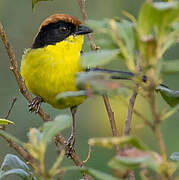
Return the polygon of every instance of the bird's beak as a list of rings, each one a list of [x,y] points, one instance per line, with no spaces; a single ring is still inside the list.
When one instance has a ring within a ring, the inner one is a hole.
[[[81,24],[80,24],[77,29],[76,28],[75,34],[80,35],[89,34],[87,33],[91,33],[94,31],[92,29],[88,28],[88,27]]]

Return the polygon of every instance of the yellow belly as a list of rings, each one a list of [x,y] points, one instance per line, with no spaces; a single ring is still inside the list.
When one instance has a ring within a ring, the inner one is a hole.
[[[79,97],[69,98],[61,103],[57,102],[56,97],[59,93],[70,91],[77,91],[75,77],[76,73],[82,71],[80,64],[80,52],[82,47],[83,41],[83,36],[74,37],[70,36],[65,40],[54,45],[49,45],[43,48],[27,50],[22,59],[21,68],[21,74],[25,81],[25,83],[30,92],[34,93],[33,94],[41,96],[44,100],[46,102],[56,108],[61,109],[69,107],[76,106],[80,104],[84,101],[85,97]]]

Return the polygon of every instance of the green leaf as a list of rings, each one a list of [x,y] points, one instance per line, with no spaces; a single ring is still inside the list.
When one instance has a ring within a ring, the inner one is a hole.
[[[161,95],[166,102],[172,107],[177,106],[175,105],[179,104],[179,91],[170,89],[167,87],[160,85],[156,87],[156,91],[159,92],[160,92]]]
[[[175,73],[179,73],[179,67],[178,69],[179,65],[179,60],[166,60],[168,61],[163,61],[162,68],[162,73],[167,74]]]
[[[7,176],[10,175],[16,175],[20,177],[25,180],[31,180],[36,179],[32,177],[32,172],[31,172],[29,167],[27,166],[25,162],[23,162],[20,158],[15,155],[11,154],[7,154],[5,157],[3,162],[1,166],[0,173],[0,179],[2,179]]]
[[[175,152],[171,154],[170,159],[175,161],[179,161],[179,152]]]
[[[34,128],[30,128],[30,130],[27,135],[29,139],[29,142],[32,144],[39,146],[40,144],[41,139],[42,141],[42,134],[38,129]]]
[[[1,166],[1,170],[6,171],[6,170],[15,169],[22,169],[28,172],[29,171],[30,171],[29,167],[27,166],[25,162],[23,162],[20,158],[15,155],[11,154],[7,154],[5,157],[3,162]]]
[[[77,97],[82,97],[82,98],[86,96],[86,94],[84,90],[80,90],[82,91],[67,91],[63,93],[58,94],[56,97],[56,99],[59,101],[57,102],[62,104],[65,103],[66,100],[70,98]]]
[[[151,154],[153,153],[145,152],[141,153],[141,155],[136,154],[138,155],[136,157],[132,157],[122,156],[118,155],[113,158],[109,161],[108,165],[113,169],[119,170],[124,169],[128,170],[136,168],[141,166],[145,166],[157,172],[157,168],[159,164],[159,161]]]
[[[46,144],[50,143],[52,139],[52,137],[53,137],[59,132],[71,126],[71,121],[72,123],[71,117],[67,115],[61,115],[57,116],[54,120],[55,121],[48,122],[44,124],[43,129],[42,141]]]
[[[111,137],[107,138],[109,137],[103,138],[90,138],[88,142],[91,145],[97,145],[101,147],[109,148],[113,148],[115,146],[123,147],[127,144],[133,146],[131,147],[136,147],[138,149],[143,150],[147,150],[147,148],[140,140],[133,136],[127,136],[125,137]]]
[[[119,179],[111,175],[106,173],[92,168],[84,167],[70,166],[72,167],[66,167],[63,169],[68,170],[73,170],[77,171],[76,170],[84,172],[90,175],[96,179],[99,180],[121,180],[123,179]]]
[[[136,37],[135,28],[133,24],[129,21],[123,19],[119,21],[117,21],[114,19],[105,19],[103,20],[98,21],[94,20],[89,20],[87,21],[87,25],[91,27],[93,29],[101,34],[101,33],[106,34],[111,37],[111,40],[119,47],[121,51],[119,53],[122,57],[122,58],[126,57],[126,53],[128,57],[128,59],[133,60],[136,55],[136,49],[137,51],[136,42]],[[114,32],[114,29],[116,29],[116,32]],[[124,51],[126,51],[125,54],[124,56]],[[134,63],[132,62],[127,62],[130,63]],[[109,40],[108,41],[112,44]],[[104,39],[103,36],[102,39]],[[120,40],[120,44],[119,42]],[[121,45],[122,43],[122,47]],[[125,59],[126,61],[126,58]]]
[[[104,65],[108,63],[113,60],[114,60],[115,56],[116,58],[119,53],[119,50],[100,50],[96,51],[92,51],[88,52],[81,56],[81,63],[83,68],[91,67],[95,67]]]
[[[41,1],[53,1],[51,0],[32,0],[32,8],[33,10],[36,4],[37,3]]]
[[[10,175],[16,175],[20,177],[24,180],[33,180],[33,179],[32,175],[28,173],[22,169],[10,169],[12,170],[5,171],[1,171],[0,174],[0,179],[2,179],[2,180],[6,177]]]
[[[10,125],[8,124],[14,125],[14,122],[11,121],[6,119],[0,119],[0,125]]]
[[[179,42],[179,29],[178,29],[176,30],[175,30],[167,34],[165,43],[162,48],[163,53],[162,54],[169,48],[173,45]]]
[[[156,33],[157,37],[162,36],[167,32],[168,32],[169,28],[170,25],[178,20],[179,16],[179,4],[176,2],[163,2],[147,3],[148,2],[144,3],[140,11],[138,21],[138,29],[141,36],[145,36],[150,35],[154,32],[153,31]]]
[[[110,95],[114,95],[124,93],[122,94],[126,93],[126,87],[128,87],[132,86],[132,83],[123,80],[132,80],[133,75],[127,73],[122,71],[106,72],[108,71],[100,71],[100,69],[96,71],[94,70],[92,70],[88,72],[82,72],[77,74],[76,85],[77,83],[77,88],[82,90],[87,89],[86,94],[85,92],[83,93],[87,95],[85,96],[95,95],[102,95],[106,94]]]
[[[95,169],[89,168],[88,171],[90,175],[99,180],[119,180],[119,179],[111,175],[101,171]]]

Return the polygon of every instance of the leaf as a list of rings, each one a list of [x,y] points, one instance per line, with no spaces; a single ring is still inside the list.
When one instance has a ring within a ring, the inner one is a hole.
[[[35,146],[39,146],[40,144],[40,142],[42,138],[42,134],[38,129],[34,128],[30,128],[30,129],[27,135],[29,139],[29,142]]]
[[[179,73],[179,67],[178,69],[179,65],[179,60],[166,60],[168,61],[163,61],[162,68],[162,73],[167,74],[175,73]]]
[[[66,115],[61,115],[57,116],[54,120],[55,121],[48,122],[44,124],[43,129],[42,141],[46,144],[50,143],[52,139],[52,137],[53,137],[59,132],[71,126],[71,121],[72,121],[70,116]]]
[[[128,154],[123,155],[118,155],[114,157],[109,161],[108,165],[113,169],[119,170],[123,169],[128,170],[143,166],[145,166],[157,172],[158,170],[158,165],[160,164],[161,160],[160,158],[160,160],[154,157],[153,152],[139,151],[141,152],[136,154],[138,155],[134,154],[136,153],[132,154],[132,157],[128,156]]]
[[[133,146],[131,147],[136,147],[137,149],[146,150],[147,148],[143,143],[139,141],[140,140],[133,136],[128,136],[124,137],[111,137],[107,138],[109,137],[103,138],[90,138],[88,142],[89,144],[93,146],[96,145],[101,146],[99,147],[111,148],[115,146],[123,147],[127,144]]]
[[[171,154],[170,159],[175,161],[179,161],[179,152],[175,152]]]
[[[130,21],[124,20],[119,21],[121,22],[115,22],[118,32],[119,37],[123,43],[126,49],[128,54],[131,58],[131,59],[135,59],[134,58],[136,51],[137,47],[136,49],[136,35],[134,30],[134,26]],[[122,48],[121,46],[120,48]],[[122,52],[122,49],[121,50]]]
[[[179,42],[179,29],[175,30],[167,34],[169,35],[166,36],[166,40],[165,43],[162,48],[163,53],[162,54],[169,48],[173,45]]]
[[[77,171],[76,170],[84,172],[90,175],[96,179],[99,180],[121,180],[123,179],[119,179],[111,175],[106,173],[92,168],[84,167],[70,166],[72,167],[66,167],[63,169],[69,170],[73,170]]]
[[[1,170],[6,171],[12,169],[22,169],[26,171],[30,171],[29,167],[27,166],[25,162],[23,162],[20,158],[15,155],[11,154],[7,154],[5,157],[3,162],[1,166]]]
[[[32,175],[28,173],[22,169],[10,169],[12,170],[4,171],[0,172],[0,179],[2,179],[9,175],[16,175],[20,177],[24,180],[33,180],[33,179]]]
[[[119,54],[119,50],[115,49],[116,50],[104,50],[92,51],[88,52],[81,56],[81,63],[83,68],[91,67],[95,67],[104,65],[108,63],[114,59]]]
[[[51,0],[32,0],[32,10],[33,10],[36,4],[37,3],[41,1],[53,1]]]
[[[99,180],[119,180],[119,179],[111,175],[101,171],[95,169],[89,168],[88,171],[90,175]]]
[[[160,92],[161,95],[166,102],[172,107],[177,106],[175,105],[179,104],[179,91],[170,89],[169,88],[162,85],[160,85],[156,87],[156,91],[159,92]]]
[[[7,154],[5,157],[3,162],[1,166],[0,173],[0,179],[2,179],[7,176],[9,175],[13,175],[14,174],[20,177],[25,180],[35,179],[32,176],[32,172],[31,172],[29,167],[27,166],[25,162],[23,162],[20,158],[15,155],[11,154]]]
[[[126,87],[129,87],[133,85],[132,83],[123,80],[132,80],[134,76],[135,75],[129,72],[108,70],[102,69],[91,69],[87,72],[82,72],[77,74],[76,84],[78,89],[83,90],[85,89],[87,91],[83,93],[87,95],[85,96],[96,95],[102,95],[106,94],[111,95],[121,94],[121,93],[125,94],[126,92]]]
[[[61,93],[56,96],[56,98],[58,101],[58,103],[62,103],[61,104],[67,100],[69,98],[76,97],[80,97],[84,98],[86,95],[85,91],[83,90],[79,91],[68,91]]]
[[[176,22],[179,17],[179,4],[176,2],[163,2],[147,3],[148,2],[144,3],[140,11],[138,21],[138,29],[141,36],[147,36],[152,34],[154,30],[155,34],[156,32],[157,37],[162,36],[169,30],[169,26],[173,23]]]
[[[0,125],[10,125],[8,124],[14,125],[14,122],[11,121],[6,119],[0,119]]]
[[[131,68],[133,66],[133,62],[134,58],[136,55],[137,46],[136,45],[136,39],[135,26],[130,21],[123,19],[119,21],[117,21],[114,19],[104,19],[99,21],[93,20],[89,20],[87,21],[87,25],[91,27],[93,29],[101,34],[101,33],[105,34],[104,33],[111,37],[111,39],[119,48],[120,46],[120,50],[119,54],[123,59],[128,60],[130,59],[130,61],[127,61],[127,65]],[[128,59],[126,59],[126,56],[128,56]],[[103,36],[102,39],[104,39]]]

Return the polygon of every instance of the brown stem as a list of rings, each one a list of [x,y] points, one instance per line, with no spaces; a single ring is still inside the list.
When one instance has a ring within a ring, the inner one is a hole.
[[[132,117],[133,110],[135,102],[137,95],[137,94],[136,90],[134,90],[130,99],[128,107],[128,111],[127,116],[125,121],[124,130],[123,134],[126,136],[130,134],[131,125]]]
[[[108,96],[107,95],[103,95],[103,100],[106,108],[107,114],[108,112],[108,116],[110,123],[111,127],[113,136],[117,136],[117,130],[115,121],[114,114],[111,107]],[[85,22],[86,22],[88,18],[87,15],[85,5],[85,0],[77,0],[80,7],[81,13],[83,17],[84,21]],[[88,33],[88,38],[90,45],[92,51],[96,51],[98,49],[97,46],[96,46],[91,33],[89,35]]]
[[[23,79],[18,69],[18,66],[17,61],[15,57],[15,55],[9,43],[5,32],[3,26],[0,21],[0,35],[5,47],[10,60],[10,68],[12,71],[15,77],[19,87],[20,91],[22,94],[27,100],[30,104],[32,101],[32,97],[30,93],[29,92],[26,87]],[[51,120],[50,116],[45,113],[45,112],[40,109],[38,112],[38,113],[45,123],[46,122]],[[81,162],[78,156],[75,152],[72,152],[72,159],[77,166],[82,166],[83,164],[82,160]],[[66,146],[66,142],[64,137],[60,134],[59,134],[57,138],[61,145],[64,147]],[[14,144],[13,148],[17,147]],[[14,142],[10,143],[13,144],[13,143]]]
[[[12,110],[17,99],[15,98],[13,98],[11,105],[5,117],[5,119],[9,119],[8,118]]]
[[[24,158],[26,162],[32,166],[32,165],[34,161],[33,157],[26,151],[25,152],[24,148],[14,142],[9,138],[8,138],[5,136],[1,134],[0,135],[1,137],[5,139],[8,143],[10,147],[12,147],[15,151],[16,149],[16,152]]]
[[[156,111],[156,104],[155,99],[154,90],[153,88],[150,92],[149,98],[150,102],[150,104],[154,120],[154,126],[153,130],[157,138],[159,145],[161,154],[164,160],[166,160],[167,159],[166,150],[162,134],[160,128],[160,119],[159,115]]]
[[[103,94],[103,98],[104,102],[108,115],[112,131],[113,136],[118,136],[117,131],[116,125],[114,117],[114,113],[111,108],[108,96],[104,95]]]
[[[81,13],[83,17],[85,23],[88,19],[85,5],[85,0],[77,0],[80,7]],[[88,38],[90,44],[91,50],[95,50],[93,51],[97,50],[97,48],[94,41],[91,33],[87,35],[88,37]]]

